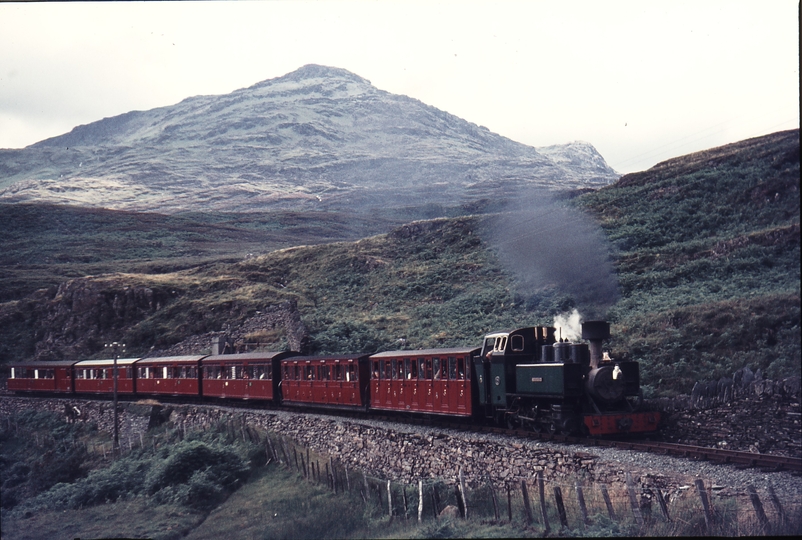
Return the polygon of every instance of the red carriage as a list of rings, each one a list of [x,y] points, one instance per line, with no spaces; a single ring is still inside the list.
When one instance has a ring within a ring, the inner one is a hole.
[[[198,396],[200,385],[200,360],[205,356],[176,356],[172,357],[147,358],[136,362],[136,393],[144,394],[170,395],[174,396],[185,395]]]
[[[75,361],[55,361],[51,362],[33,362],[12,364],[10,368],[10,376],[7,382],[8,390],[19,392],[47,392],[70,393],[74,392],[72,373],[72,367]]]
[[[364,407],[368,404],[367,389],[369,377],[368,355],[342,355],[310,357],[298,356],[284,358],[281,362],[282,394],[284,403],[294,403],[332,407]]]
[[[101,360],[86,360],[75,363],[72,367],[74,374],[74,388],[76,393],[98,393],[111,394],[114,390],[113,359],[103,359]],[[117,360],[118,379],[117,384],[117,393],[133,394],[135,390],[134,385],[134,366],[139,358],[125,358]]]
[[[381,410],[407,411],[468,417],[472,415],[470,359],[479,352],[479,348],[454,348],[450,349],[436,349],[380,352],[371,356],[371,408]]]
[[[202,396],[209,397],[244,399],[273,400],[278,393],[279,375],[279,359],[298,353],[290,352],[266,352],[218,355],[205,357],[201,360],[202,374]]]

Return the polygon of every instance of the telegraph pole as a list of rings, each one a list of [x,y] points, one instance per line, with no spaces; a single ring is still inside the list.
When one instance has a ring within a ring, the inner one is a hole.
[[[113,455],[117,456],[119,452],[118,401],[118,375],[117,362],[120,350],[125,350],[125,344],[121,344],[117,342],[112,342],[114,343],[104,345],[107,348],[111,348],[113,353],[113,408],[114,412],[113,417],[114,421],[113,440]]]

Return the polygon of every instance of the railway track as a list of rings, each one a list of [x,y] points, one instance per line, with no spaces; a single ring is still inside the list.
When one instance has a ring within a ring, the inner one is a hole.
[[[699,461],[708,461],[712,463],[730,465],[739,468],[758,468],[768,472],[786,471],[796,473],[802,473],[802,459],[793,457],[721,449],[655,441],[590,438],[559,434],[540,433],[519,429],[509,429],[496,426],[486,426],[455,422],[451,418],[443,419],[435,417],[411,417],[368,414],[363,411],[348,411],[308,408],[306,412],[313,412],[363,420],[380,421],[441,428],[474,433],[485,433],[512,436],[526,439],[594,447],[604,447],[665,455]],[[263,403],[257,410],[280,410],[296,413],[305,411],[301,409]],[[224,406],[254,410],[254,403],[240,402],[242,403],[226,403]],[[191,403],[198,405],[217,406],[221,404],[200,401]],[[18,396],[5,395],[1,397],[12,397],[24,399],[41,399]],[[188,403],[184,401],[162,400],[166,403]],[[70,398],[56,397],[55,399],[76,399]]]
[[[502,434],[531,439],[595,447],[604,447],[659,454],[700,461],[707,461],[717,464],[727,464],[742,468],[759,468],[767,471],[786,471],[802,473],[802,459],[793,457],[764,454],[663,442],[659,441],[642,441],[596,438],[588,438],[557,434],[537,433],[525,430],[483,426],[469,426],[450,424],[445,424],[441,427],[479,432]]]

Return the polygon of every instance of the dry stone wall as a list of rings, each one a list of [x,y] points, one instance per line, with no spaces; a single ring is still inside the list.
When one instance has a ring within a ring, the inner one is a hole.
[[[764,379],[760,370],[753,372],[748,367],[737,371],[732,378],[697,382],[690,396],[651,400],[647,403],[648,407],[663,411],[664,423],[660,435],[667,441],[709,447],[802,457],[802,412],[800,408],[800,377],[794,377],[776,381]]]

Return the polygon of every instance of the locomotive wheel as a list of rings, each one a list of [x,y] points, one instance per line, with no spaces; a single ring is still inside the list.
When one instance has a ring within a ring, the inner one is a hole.
[[[546,430],[548,434],[553,435],[557,433],[558,431],[557,425],[553,422],[551,423],[550,423],[546,426]]]

